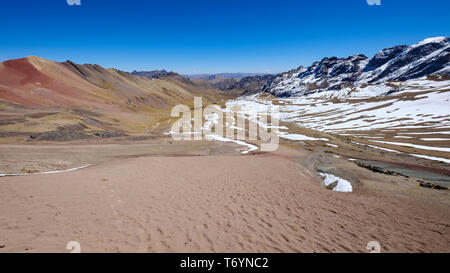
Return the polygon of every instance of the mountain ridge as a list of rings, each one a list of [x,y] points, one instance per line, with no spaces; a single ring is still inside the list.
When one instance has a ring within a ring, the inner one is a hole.
[[[21,141],[34,140],[50,140],[63,141],[97,137],[104,138],[127,135],[158,134],[169,130],[171,125],[170,112],[173,106],[179,104],[192,105],[194,96],[201,96],[205,104],[217,103],[224,99],[223,92],[194,84],[178,75],[168,75],[158,78],[150,79],[112,68],[108,69],[96,64],[77,64],[71,61],[57,62],[34,56],[24,58],[9,60],[0,63],[0,136],[12,137]]]
[[[272,75],[266,75],[264,79],[258,76],[244,78],[229,88],[243,88],[244,95],[266,92],[278,97],[300,96],[327,91],[338,91],[348,88],[352,89],[365,88],[369,86],[385,85],[384,88],[389,89],[386,83],[398,81],[402,82],[427,76],[434,76],[439,79],[446,79],[450,77],[450,37],[435,37],[426,39],[416,44],[410,46],[402,45],[390,47],[380,50],[371,58],[361,54],[357,54],[343,58],[333,57],[326,57],[319,61],[314,62],[308,67],[301,66],[290,71]],[[393,91],[393,87],[386,91]]]

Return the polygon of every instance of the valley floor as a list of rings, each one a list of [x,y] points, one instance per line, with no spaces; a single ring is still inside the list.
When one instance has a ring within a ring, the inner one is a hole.
[[[89,164],[93,166],[71,172],[54,174],[10,177],[0,177],[0,252],[69,252],[65,247],[70,240],[80,242],[82,252],[368,252],[366,246],[371,241],[379,241],[382,252],[449,252],[450,217],[447,191],[419,188],[400,178],[374,174],[347,161],[334,161],[326,162],[314,153],[304,149],[280,147],[277,152],[241,155],[237,145],[228,143],[206,142],[172,143],[168,138],[137,144],[124,144],[20,145],[1,146],[0,150],[11,152],[9,159],[14,163],[13,151],[28,149],[28,156],[38,158],[40,153],[50,158],[59,158],[61,165],[68,157],[79,158],[66,152],[83,154],[86,161],[66,162],[66,168]],[[318,164],[338,167],[343,165],[359,182],[352,193],[344,193],[327,190],[320,185],[320,179],[315,169]]]

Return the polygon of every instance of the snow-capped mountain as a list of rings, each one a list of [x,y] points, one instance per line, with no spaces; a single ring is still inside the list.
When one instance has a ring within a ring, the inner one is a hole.
[[[330,57],[314,63],[308,67],[303,67],[269,77],[259,91],[267,92],[279,97],[296,96],[316,94],[322,94],[328,96],[345,96],[355,93],[371,93],[375,96],[400,90],[405,87],[402,83],[428,76],[433,76],[437,79],[449,79],[450,73],[450,37],[436,37],[430,38],[411,46],[404,45],[387,48],[379,51],[372,59],[360,54],[344,58]]]

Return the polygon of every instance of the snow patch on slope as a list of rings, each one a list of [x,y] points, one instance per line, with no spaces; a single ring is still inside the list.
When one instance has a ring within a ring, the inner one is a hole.
[[[337,185],[333,188],[334,191],[343,192],[352,192],[353,190],[352,186],[350,182],[346,180],[336,176],[332,174],[326,173],[318,173],[322,176],[324,185],[327,186],[337,181]]]

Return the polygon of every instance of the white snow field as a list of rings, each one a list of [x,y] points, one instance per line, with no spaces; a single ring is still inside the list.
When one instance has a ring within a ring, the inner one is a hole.
[[[255,119],[260,114],[268,113],[273,104],[279,107],[278,117],[280,121],[294,123],[298,126],[333,134],[350,136],[371,141],[373,145],[366,145],[370,147],[398,153],[395,149],[387,149],[383,144],[403,146],[424,150],[423,158],[438,160],[426,154],[426,151],[439,151],[443,154],[439,161],[445,161],[446,157],[450,158],[450,81],[435,81],[422,79],[403,82],[404,90],[387,95],[380,92],[377,96],[367,97],[365,92],[354,92],[346,94],[346,98],[336,98],[336,96],[330,96],[329,91],[299,97],[277,98],[272,99],[260,98],[258,94],[239,98],[228,102],[227,107],[237,108],[239,114]],[[279,137],[292,140],[305,141],[328,141],[328,139],[295,134],[291,132],[285,127],[279,127]],[[427,145],[411,144],[411,139],[427,142]],[[383,141],[387,134],[395,138],[397,142]],[[435,147],[432,141],[441,141],[440,145]],[[442,147],[442,141],[447,141],[448,147]],[[342,90],[337,92],[347,92]]]

